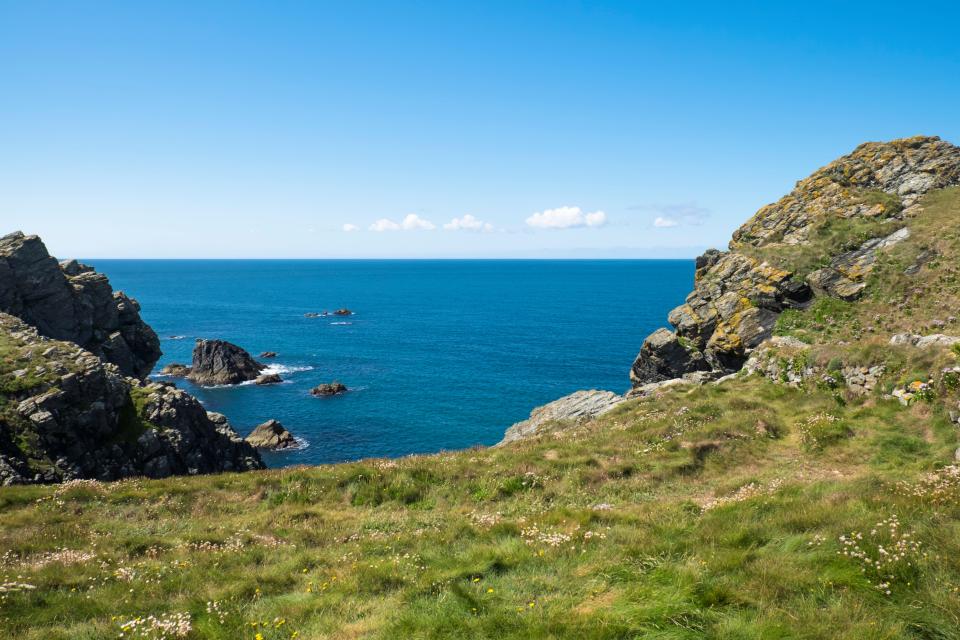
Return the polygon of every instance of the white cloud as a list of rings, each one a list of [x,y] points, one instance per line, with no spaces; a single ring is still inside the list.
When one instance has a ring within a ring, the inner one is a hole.
[[[590,227],[594,227],[603,226],[606,222],[607,218],[605,212],[601,211],[596,211],[585,215],[585,219],[586,225]]]
[[[369,226],[369,230],[374,232],[395,231],[402,229],[400,225],[389,219],[383,218],[378,220]]]
[[[387,218],[381,218],[369,226],[369,230],[377,232],[391,231],[432,230],[436,228],[433,223],[415,214],[409,214],[399,223]]]
[[[598,227],[606,224],[606,215],[602,210],[584,214],[580,207],[566,206],[553,209],[549,209],[535,213],[526,219],[526,224],[531,227],[541,229],[563,229],[588,226],[593,227]]]
[[[358,231],[359,227],[357,225],[346,223],[348,224],[344,224],[342,228],[344,232],[351,232]]]
[[[470,214],[466,214],[460,218],[453,218],[450,222],[443,225],[443,228],[447,230],[457,230],[478,231],[489,232],[493,231],[493,227],[490,223],[486,223],[476,218]]]
[[[660,228],[665,228],[676,227],[679,223],[675,220],[668,217],[659,216],[654,219],[653,226]]]
[[[405,230],[431,230],[435,229],[435,225],[431,222],[418,216],[417,214],[408,214],[404,219],[402,223],[402,228]]]

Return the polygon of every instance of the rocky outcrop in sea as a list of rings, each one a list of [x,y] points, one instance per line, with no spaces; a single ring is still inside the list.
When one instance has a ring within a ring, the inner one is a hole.
[[[206,340],[198,339],[193,350],[192,364],[187,378],[197,384],[209,386],[218,385],[231,385],[249,381],[256,381],[266,367],[257,361],[243,348],[223,340]]]

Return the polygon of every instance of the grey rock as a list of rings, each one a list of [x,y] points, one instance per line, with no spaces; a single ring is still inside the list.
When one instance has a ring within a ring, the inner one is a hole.
[[[889,341],[891,345],[908,346],[913,346],[918,348],[941,347],[949,347],[960,342],[960,337],[941,334],[933,334],[925,336],[907,333],[894,334]]]
[[[541,433],[548,424],[559,421],[568,421],[581,422],[604,414],[623,402],[625,398],[610,391],[592,390],[581,390],[537,408],[532,411],[528,419],[514,424],[506,430],[503,440],[497,446],[533,437]]]
[[[271,373],[269,374],[265,374],[258,376],[255,380],[255,385],[268,385],[280,383],[283,381],[280,375],[275,373]]]
[[[631,381],[636,385],[676,378],[690,372],[707,370],[711,367],[702,353],[683,344],[677,334],[666,329],[658,329],[645,340],[630,372]]]

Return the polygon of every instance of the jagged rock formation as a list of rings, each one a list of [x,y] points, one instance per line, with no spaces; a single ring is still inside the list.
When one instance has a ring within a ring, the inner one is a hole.
[[[193,352],[192,366],[187,378],[200,385],[232,385],[247,381],[255,381],[266,367],[253,359],[247,351],[236,345],[222,340],[206,340],[198,339]]]
[[[708,370],[720,375],[741,369],[753,349],[770,337],[777,318],[787,308],[802,308],[816,295],[830,295],[853,301],[862,293],[878,252],[908,237],[906,228],[871,239],[853,249],[817,257],[829,260],[827,267],[799,274],[772,264],[779,252],[817,241],[824,228],[837,221],[879,221],[902,226],[902,221],[920,213],[917,200],[931,190],[960,184],[960,149],[935,137],[918,137],[883,143],[867,143],[797,183],[795,190],[777,202],[762,208],[734,234],[727,253],[711,249],[697,260],[693,293],[667,317],[674,330],[659,329],[646,339],[630,372],[634,387]]]
[[[45,338],[33,327],[12,316],[0,312],[0,484],[61,481],[76,478],[116,479],[141,474],[149,477],[256,469],[264,466],[255,450],[236,434],[222,415],[207,413],[199,402],[187,393],[165,384],[146,384],[137,378],[124,376],[119,367],[70,342]]]
[[[294,436],[277,420],[272,419],[257,426],[245,439],[250,445],[258,448],[272,450],[281,450],[289,448],[296,448],[299,444]]]
[[[502,440],[497,446],[536,436],[548,424],[559,421],[584,421],[606,413],[625,400],[625,398],[609,391],[591,390],[582,390],[569,395],[534,409],[527,420],[516,423],[507,429]]]
[[[121,292],[114,292],[107,277],[74,260],[58,264],[38,237],[16,232],[0,238],[0,311],[16,316],[36,328],[42,336],[75,343],[97,356],[116,365],[124,375],[146,378],[161,354],[159,340],[154,332],[140,317],[138,303]]]

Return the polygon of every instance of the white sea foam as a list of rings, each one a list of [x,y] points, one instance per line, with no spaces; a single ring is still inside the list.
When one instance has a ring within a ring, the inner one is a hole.
[[[347,321],[339,321],[337,322],[332,322],[329,324],[334,325],[351,325],[354,323]]]
[[[181,340],[186,338],[186,336],[180,335],[172,335],[167,337],[168,340]]]
[[[314,366],[305,365],[301,366],[293,365],[286,365],[275,363],[267,366],[262,372],[262,374],[276,374],[280,375],[297,373],[300,372],[313,370]]]

